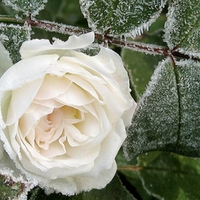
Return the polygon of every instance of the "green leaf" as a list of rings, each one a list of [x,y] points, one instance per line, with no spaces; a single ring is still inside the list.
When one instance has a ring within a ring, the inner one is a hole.
[[[114,35],[130,34],[134,37],[139,34],[145,29],[149,29],[147,28],[156,20],[160,13],[162,9],[165,5],[166,1],[160,0],[155,1],[155,0],[142,1],[138,0],[108,0],[110,1],[98,0],[95,1],[91,0],[79,0],[81,7],[82,12],[87,19],[90,27],[95,31],[103,34],[108,33]]]
[[[159,61],[160,61],[164,58],[163,56],[153,55],[149,55],[145,54],[142,52],[135,52],[131,50],[127,49],[123,49],[121,53],[122,58],[125,65],[129,73],[131,83],[133,91],[133,95],[136,101],[138,101],[138,100],[145,90],[148,83],[153,72]],[[156,21],[156,22],[152,24],[149,31],[144,33],[141,37],[138,37],[137,41],[140,41],[144,43],[147,43],[147,48],[149,44],[162,45],[162,46],[167,45],[163,42],[162,38],[164,23],[166,19],[165,15],[162,14]]]
[[[40,10],[44,9],[44,4],[48,1],[46,0],[2,0],[3,4],[4,3],[6,4],[4,5],[11,6],[14,10],[23,12],[23,14],[27,15],[25,16],[30,16],[28,15],[34,16],[38,14]]]
[[[128,162],[124,157],[122,149],[121,149],[118,154],[116,158],[118,169],[118,174],[124,185],[134,194],[135,198],[139,199],[152,200],[151,196],[147,193],[143,187],[142,182],[140,179],[140,177],[138,175],[138,169],[136,165],[137,165],[137,158],[133,159],[132,160]]]
[[[200,156],[200,139],[199,135],[200,131],[200,84],[200,64],[193,61],[178,61],[176,67],[172,65],[171,61],[168,59],[160,63],[155,71],[151,81],[145,93],[139,102],[135,113],[133,117],[133,122],[128,131],[128,136],[124,146],[124,150],[127,157],[129,159],[133,158],[141,153],[156,150],[170,151],[184,155],[193,156]]]
[[[187,200],[190,199],[200,199],[200,189],[199,191],[200,183],[200,159],[189,158],[187,157],[179,156],[175,154],[164,152],[166,153],[160,152],[152,152],[145,154],[141,155],[138,160],[138,165],[140,168],[139,175],[143,183],[144,188],[146,189],[148,193],[160,199],[170,200],[175,199]]]
[[[122,58],[127,69],[129,73],[130,77],[131,84],[135,93],[135,99],[138,100],[145,90],[146,86],[147,85],[154,70],[158,63],[162,58],[162,56],[159,56],[147,55],[143,53],[139,52],[134,52],[130,50],[125,49],[123,50],[122,51]]]
[[[84,19],[82,14],[80,10],[79,2],[78,0],[68,1],[64,0],[61,0],[57,1],[48,1],[46,5],[45,4],[45,9],[41,11],[38,17],[39,18],[43,20],[46,19],[51,21],[55,21],[61,23],[63,23],[69,25],[79,25],[82,27],[87,25],[87,23]],[[84,25],[83,25],[83,21],[84,21]]]
[[[0,198],[3,200],[4,199],[17,199],[22,192],[23,188],[23,183],[18,182],[14,182],[10,177],[2,175],[0,175],[0,196],[1,194]]]
[[[57,33],[53,32],[55,31],[53,28],[52,32],[48,31],[45,31],[45,29],[40,29],[33,27],[32,26],[32,30],[35,33],[31,35],[31,38],[45,38],[50,40],[51,42],[52,38],[58,38],[64,41],[66,41],[67,37],[67,33],[63,33],[64,26],[67,25],[72,25],[75,27],[86,27],[88,28],[87,22],[84,18],[80,10],[79,2],[78,0],[68,1],[64,0],[61,0],[57,1],[48,1],[45,5],[45,9],[41,11],[37,17],[38,20],[46,20],[49,22],[55,22],[59,25],[61,25],[63,29],[60,29]]]
[[[0,43],[0,64],[1,62],[0,69],[0,76],[2,76],[2,75],[9,67],[13,65],[12,62],[11,57],[10,59],[9,53],[5,48],[1,42]]]
[[[12,24],[8,25],[3,23],[0,23],[0,37],[5,48],[9,51],[11,59],[12,59],[13,63],[15,63],[21,59],[21,57],[19,53],[19,48],[20,50],[21,45],[24,41],[29,40],[30,30],[27,26],[14,25]]]
[[[91,192],[85,192],[78,195],[75,195],[70,197],[61,195],[62,194],[57,194],[45,195],[44,191],[39,188],[35,188],[31,193],[29,200],[42,200],[40,199],[47,200],[91,200],[115,200],[125,200],[123,199],[130,200],[135,200],[135,199],[125,188],[122,184],[118,176],[116,175],[113,179],[110,184],[107,185],[104,189],[98,190],[95,189],[90,191]]]
[[[184,0],[174,0],[170,2],[167,17],[167,21],[165,25],[165,40],[168,45],[170,49],[177,48],[181,49],[183,52],[186,51],[190,51],[190,53],[194,55],[196,54],[200,57],[199,53],[200,47],[200,11],[199,6],[200,8],[200,1],[198,0],[182,1]]]

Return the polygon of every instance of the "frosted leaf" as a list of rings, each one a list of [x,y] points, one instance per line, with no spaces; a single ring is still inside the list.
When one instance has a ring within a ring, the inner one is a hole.
[[[138,155],[143,152],[158,150],[169,151],[189,156],[200,156],[200,139],[199,135],[200,131],[200,74],[200,64],[193,61],[181,61],[177,63],[177,66],[173,66],[168,59],[160,63],[155,71],[149,84],[137,107],[133,118],[133,122],[128,131],[128,136],[124,146],[126,157],[130,159]]]
[[[199,116],[200,110],[200,64],[192,61],[181,61],[177,63],[178,67],[177,74],[178,72],[178,77],[180,105],[180,117],[179,132],[178,139],[175,151],[180,153],[184,155],[187,154],[194,156],[200,156],[200,136],[199,138],[200,130],[200,114]]]
[[[147,1],[135,0],[123,0],[119,1],[113,0],[108,1],[102,0],[95,0],[97,1],[89,0],[79,0],[81,7],[82,12],[85,18],[87,18],[89,26],[96,32],[103,34],[108,33],[112,35],[123,35],[123,34],[135,36],[142,33],[144,29],[148,29],[151,24],[156,20],[166,3],[166,0],[151,0]]]
[[[4,150],[3,148],[3,144],[0,140],[0,154],[1,152],[0,159],[0,189],[1,199],[13,199],[26,200],[27,198],[28,192],[35,186],[34,182],[29,182],[20,172]]]
[[[199,53],[200,45],[200,8],[199,10],[200,5],[200,1],[198,0],[191,0],[187,1],[179,0],[175,0],[170,2],[167,16],[167,20],[165,24],[165,31],[164,40],[172,50],[175,46],[179,48],[181,52],[194,52],[188,54],[192,55],[196,55],[200,57],[198,51]]]
[[[44,4],[47,3],[47,0],[28,0],[30,1],[26,0],[2,0],[3,4],[4,3],[6,4],[4,5],[11,6],[14,10],[23,12],[26,16],[30,15],[31,13],[31,16],[34,16],[38,14],[40,10],[44,9]]]
[[[9,55],[9,53],[5,48],[1,42],[0,43],[0,64],[1,62],[0,69],[0,75],[1,77],[3,73],[11,66],[12,66],[12,61]]]
[[[3,44],[8,51],[9,51],[11,59],[12,59],[13,63],[15,63],[21,59],[21,57],[19,53],[19,50],[23,42],[30,39],[30,31],[31,31],[29,27],[25,25],[23,26],[15,25],[11,24],[9,25],[2,23],[0,23],[0,39]]]
[[[174,74],[173,68],[169,60],[166,60],[159,64],[158,68],[156,69],[148,86],[144,94],[139,102],[133,117],[133,123],[130,127],[128,131],[128,136],[125,142],[124,147],[125,152],[126,156],[130,159],[135,156],[147,151],[152,150],[169,150],[173,149],[173,144],[177,139],[176,133],[178,130],[178,98],[176,86],[176,80]]]
[[[87,55],[93,56],[97,55],[100,51],[100,46],[96,43],[94,43],[84,48],[77,50]]]

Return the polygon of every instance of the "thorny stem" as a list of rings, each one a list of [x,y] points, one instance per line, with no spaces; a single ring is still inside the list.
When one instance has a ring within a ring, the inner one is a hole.
[[[200,59],[196,57],[191,56],[178,52],[178,47],[171,50],[168,47],[160,46],[138,42],[132,41],[127,41],[117,38],[108,35],[104,35],[96,33],[95,32],[95,36],[96,40],[103,42],[105,44],[112,44],[116,46],[141,52],[143,52],[147,54],[159,55],[163,55],[168,57],[173,58],[172,60],[174,62],[174,57],[187,59],[191,59],[196,61],[200,61]],[[90,32],[92,30],[78,27],[71,26],[47,21],[37,20],[31,18],[31,16],[26,19],[19,19],[7,16],[0,16],[0,22],[8,23],[8,24],[12,23],[17,24],[28,24],[29,26],[52,32],[55,32],[67,35],[71,35],[76,34],[78,35]]]

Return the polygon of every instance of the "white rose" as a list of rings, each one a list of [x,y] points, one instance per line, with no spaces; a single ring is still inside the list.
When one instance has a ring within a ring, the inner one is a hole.
[[[94,40],[94,33],[89,33],[79,36],[72,36],[65,42],[56,39],[52,45],[48,40],[32,40],[23,43],[20,52],[23,59],[11,67],[4,73],[0,80],[0,95],[1,109],[0,116],[2,129],[0,134],[6,151],[17,167],[29,180],[51,192],[54,190],[62,193],[66,195],[71,195],[83,191],[87,191],[95,188],[99,189],[105,187],[112,179],[116,171],[116,166],[115,157],[126,136],[126,132],[125,127],[130,125],[133,112],[136,104],[130,95],[129,81],[121,59],[115,52],[107,48],[102,47],[97,56],[90,56],[77,51],[77,49],[83,48],[91,44]]]

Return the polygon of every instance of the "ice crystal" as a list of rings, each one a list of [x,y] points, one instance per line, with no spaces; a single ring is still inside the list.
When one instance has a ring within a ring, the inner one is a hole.
[[[151,24],[156,20],[166,3],[166,0],[162,0],[154,1],[156,0],[151,0],[147,2],[138,0],[118,1],[113,0],[109,1],[99,0],[95,1],[91,0],[79,0],[80,2],[82,12],[85,17],[88,21],[89,26],[96,32],[103,33],[108,33],[114,35],[131,35],[134,37],[137,35],[142,33],[144,29],[148,29]]]
[[[199,52],[200,46],[200,19],[199,21],[200,15],[200,1],[198,0],[187,1],[177,0],[173,0],[169,5],[167,16],[167,20],[165,24],[165,32],[164,39],[165,41],[171,49],[176,48],[180,48],[183,53],[183,51],[190,52],[197,52],[195,53],[199,58],[198,50]]]
[[[23,26],[10,24],[10,25],[2,23],[0,23],[0,27],[1,41],[10,54],[10,56],[13,62],[14,63],[20,60],[21,58],[19,52],[20,47],[23,42],[30,39],[30,28],[26,25]]]
[[[31,1],[25,0],[2,0],[7,6],[11,6],[14,10],[23,12],[26,16],[30,15],[30,13],[33,17],[34,16],[38,14],[40,10],[44,9],[44,4],[47,3],[47,0],[29,0]]]

